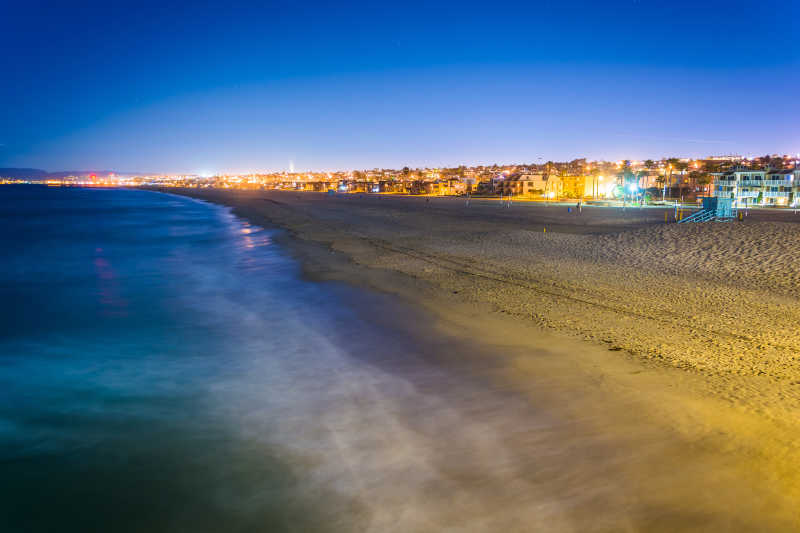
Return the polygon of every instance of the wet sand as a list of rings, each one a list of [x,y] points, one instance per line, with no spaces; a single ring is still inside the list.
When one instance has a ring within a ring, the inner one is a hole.
[[[530,482],[553,497],[551,503],[560,519],[556,530],[792,530],[800,524],[794,503],[798,497],[797,410],[798,353],[791,327],[797,313],[793,241],[797,226],[791,213],[753,212],[746,222],[697,226],[663,224],[664,210],[585,208],[581,214],[567,213],[566,206],[516,205],[503,209],[498,203],[474,201],[468,209],[459,199],[342,196],[254,191],[168,190],[232,206],[236,213],[258,224],[274,224],[288,229],[295,238],[288,241],[312,276],[340,280],[396,294],[424,310],[424,327],[434,327],[440,336],[473,344],[482,355],[464,360],[463,351],[443,349],[434,356],[443,364],[491,382],[492,389],[520,394],[565,422],[566,434],[557,423],[539,431],[526,426],[522,437],[511,427],[486,427],[513,451],[509,463],[480,472],[474,450],[451,456],[453,469],[470,464],[462,482],[480,485],[505,470],[508,484],[520,483],[520,507],[508,499],[478,498],[475,530],[497,525],[508,529],[533,501]],[[568,448],[530,470],[531,450],[557,451],[561,442]],[[465,401],[471,408],[504,411],[507,401]],[[515,397],[517,415],[508,420],[524,420],[529,405]],[[574,497],[574,514],[562,509]],[[444,486],[431,491],[440,498]]]

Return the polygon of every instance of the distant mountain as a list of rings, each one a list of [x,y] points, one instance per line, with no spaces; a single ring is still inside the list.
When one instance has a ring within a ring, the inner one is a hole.
[[[118,176],[127,176],[146,175],[145,173],[133,172],[119,172],[111,170],[86,170],[64,171],[58,171],[50,172],[42,169],[26,168],[0,168],[0,178],[20,179],[31,180],[43,180],[53,178],[63,178],[69,176],[74,176],[85,177],[93,175],[100,176],[107,176],[111,174]]]
[[[0,168],[0,178],[21,179],[29,179],[33,180],[46,179],[48,174],[45,170],[29,168]]]

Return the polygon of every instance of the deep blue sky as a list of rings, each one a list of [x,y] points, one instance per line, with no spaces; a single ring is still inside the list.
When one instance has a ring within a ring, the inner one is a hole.
[[[242,8],[236,3],[104,3],[34,2],[0,2],[0,166],[31,166],[50,170],[111,168],[126,171],[206,172],[287,169],[320,169],[455,165],[462,163],[524,162],[585,156],[609,159],[735,153],[800,152],[800,3],[794,0],[749,2],[615,1],[608,2],[352,3],[269,2]]]

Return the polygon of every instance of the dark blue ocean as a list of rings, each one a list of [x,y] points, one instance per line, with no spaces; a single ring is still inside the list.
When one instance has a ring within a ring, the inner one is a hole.
[[[359,480],[365,475],[384,479],[405,463],[387,459],[396,440],[407,441],[395,407],[417,393],[411,385],[386,370],[387,360],[407,351],[408,341],[364,317],[387,308],[383,300],[347,288],[303,280],[298,264],[272,242],[273,233],[237,219],[225,208],[182,197],[146,191],[10,186],[0,188],[0,532],[35,531],[261,531],[348,530],[354,522],[381,523],[377,511],[366,509]]]
[[[300,513],[292,500],[293,473],[287,467],[275,435],[281,431],[274,422],[293,383],[269,380],[274,366],[288,365],[325,347],[325,329],[342,327],[336,317],[346,315],[322,286],[300,281],[297,266],[272,245],[270,233],[237,220],[224,209],[184,198],[140,191],[30,187],[0,187],[0,475],[0,531],[226,531],[279,529],[313,520],[313,513]]]

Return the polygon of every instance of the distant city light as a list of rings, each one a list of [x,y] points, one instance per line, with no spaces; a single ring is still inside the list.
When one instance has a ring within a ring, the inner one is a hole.
[[[506,165],[480,165],[472,167],[379,169],[289,172],[285,171],[230,173],[204,170],[194,174],[175,174],[131,175],[111,173],[96,174],[88,173],[41,180],[0,176],[0,184],[35,182],[53,186],[84,186],[89,187],[144,186],[202,188],[282,190],[321,192],[455,196],[460,195],[502,195],[506,197],[521,197],[531,200],[581,199],[606,198],[620,201],[628,195],[638,196],[647,191],[653,199],[657,190],[662,199],[669,194],[695,198],[700,191],[705,195],[756,198],[759,192],[763,192],[763,201],[758,205],[788,205],[800,196],[800,191],[791,190],[800,177],[798,161],[791,155],[762,157],[748,160],[739,155],[651,160],[598,161],[591,166],[582,158],[573,161]],[[755,185],[761,190],[744,190],[737,188],[740,179],[746,180],[754,172],[760,172],[762,176]],[[777,186],[779,181],[787,185],[787,190],[769,190],[764,187]],[[624,169],[614,168],[620,164]]]

